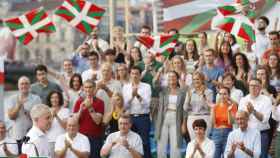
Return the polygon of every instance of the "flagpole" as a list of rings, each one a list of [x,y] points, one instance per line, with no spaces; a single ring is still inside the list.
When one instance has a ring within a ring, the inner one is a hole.
[[[128,36],[129,34],[129,0],[126,0],[124,1],[125,5],[125,35]],[[127,37],[126,40],[128,39]]]
[[[157,5],[156,7],[157,0],[152,0],[153,15],[153,33],[156,34],[158,33],[158,26],[157,11]]]
[[[115,14],[114,16],[115,9],[114,4],[114,0],[109,0],[109,24],[110,40],[110,46],[112,49],[113,45],[113,32],[114,22],[115,18],[114,20]]]

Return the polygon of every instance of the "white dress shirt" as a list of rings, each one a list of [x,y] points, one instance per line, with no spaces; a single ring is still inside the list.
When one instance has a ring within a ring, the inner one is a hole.
[[[264,34],[257,32],[256,35],[256,42],[252,45],[252,49],[258,58],[260,62],[260,59],[261,61],[262,56],[264,53],[269,47],[269,39],[267,35],[265,34]]]
[[[39,127],[33,126],[29,131],[27,134],[28,137],[30,137],[30,139],[27,144],[23,144],[22,147],[22,153],[26,154],[30,157],[36,157],[35,145],[37,147],[38,153],[40,157],[45,156],[46,156],[50,157],[51,155],[50,147],[49,146],[48,139],[45,133],[38,128]]]
[[[226,146],[224,155],[226,156],[224,157],[228,157],[228,155],[231,150],[231,148],[232,144],[237,143],[243,142],[246,148],[252,151],[254,156],[252,157],[257,158],[259,158],[261,153],[261,139],[260,132],[256,130],[248,127],[246,131],[241,131],[240,128],[234,130],[229,134]],[[234,156],[236,158],[251,158],[251,157],[238,148],[235,149]]]
[[[124,140],[126,138],[128,142],[130,148],[134,149],[136,151],[142,155],[144,154],[143,150],[143,146],[141,138],[138,134],[132,131],[129,131],[129,132],[125,138],[124,136]],[[119,144],[115,144],[112,148],[110,153],[109,158],[133,158],[130,152],[123,146]],[[102,146],[107,146],[111,144],[118,139],[119,139],[123,136],[121,136],[119,131],[117,132],[115,132],[109,135],[106,140],[104,145]]]
[[[150,111],[151,90],[151,89],[150,85],[146,83],[141,82],[138,84],[138,88],[137,92],[140,96],[142,100],[141,101],[136,97],[132,98],[132,96],[133,88],[132,83],[125,84],[123,87],[122,92],[123,95],[125,108],[131,113],[129,114],[148,114]]]
[[[203,142],[200,147],[201,147],[202,150],[205,154],[205,158],[212,158],[214,157],[215,149],[215,145],[213,141],[206,137],[205,138]],[[185,158],[191,158],[191,156],[194,150],[196,142],[195,138],[194,140],[193,140],[187,145],[186,154]],[[196,151],[193,158],[202,158],[202,157],[199,152],[200,151]]]
[[[254,114],[250,114],[248,124],[249,128],[256,129],[260,130],[258,131],[263,131],[268,129],[270,128],[269,121],[268,123],[272,109],[272,100],[268,97],[264,95],[259,95],[258,97],[254,98],[253,99],[249,93],[248,95],[244,97],[240,100],[239,109],[240,110],[246,111],[248,112],[247,108],[247,104],[250,102],[251,102],[255,110],[263,115],[263,119],[264,120],[260,121],[256,118]]]
[[[79,150],[81,152],[86,152],[90,153],[90,144],[88,138],[84,135],[80,133],[76,133],[78,134],[74,137],[74,139],[69,141],[70,138],[66,132],[65,134],[59,135],[56,140],[55,145],[55,149],[56,153],[58,151],[64,150],[63,149],[65,146],[65,139],[67,139],[71,144],[73,148]],[[66,158],[77,158],[77,157],[72,151],[68,149],[66,152],[65,157]]]
[[[3,148],[3,144],[6,143],[7,147],[7,148],[12,154],[17,155],[18,155],[18,145],[16,144],[11,144],[13,143],[17,143],[16,140],[6,137],[4,139],[0,141],[0,157],[4,157],[7,156],[4,151]]]

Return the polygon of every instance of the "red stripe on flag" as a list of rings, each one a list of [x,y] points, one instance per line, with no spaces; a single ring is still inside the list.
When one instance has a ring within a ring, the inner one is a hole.
[[[23,42],[21,42],[25,45],[27,45],[33,38],[33,37],[30,32],[29,32],[24,35],[26,36]]]
[[[27,155],[28,154],[21,154],[21,156],[20,154],[18,158],[28,158]]]
[[[172,28],[175,28],[179,30],[190,23],[191,23],[192,20],[194,16],[187,16],[185,17],[184,17],[176,19],[169,21],[163,22],[163,25],[164,31],[167,31]]]
[[[32,21],[36,15],[38,13],[39,9],[36,9],[32,10],[26,14],[25,15],[29,23],[31,24]]]
[[[0,72],[0,84],[4,84],[4,79],[5,81],[4,76],[4,72]]]
[[[62,17],[68,21],[72,21],[70,20],[74,19],[74,16],[70,16],[66,14],[57,14],[60,16],[64,16]],[[68,10],[66,11],[70,12],[68,9],[63,6],[61,6],[57,9],[60,10]]]
[[[202,32],[206,30],[209,30],[211,27],[212,20],[208,20],[208,22],[202,25],[198,28],[193,31],[194,32]]]
[[[193,0],[163,0],[163,8],[165,8],[178,5],[185,3],[195,1]]]
[[[21,25],[22,23],[19,18],[13,18],[11,19],[5,20],[5,22],[10,23]],[[12,31],[16,29],[12,29],[10,28]]]
[[[93,4],[93,6],[92,4],[89,10],[89,14],[91,12],[99,12],[97,13],[105,12],[105,10],[104,9],[97,6]],[[98,16],[100,17],[93,17],[96,19],[100,20],[102,17],[103,16]]]

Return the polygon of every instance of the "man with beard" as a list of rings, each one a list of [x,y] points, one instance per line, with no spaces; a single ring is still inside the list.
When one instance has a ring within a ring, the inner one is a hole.
[[[252,49],[255,53],[259,61],[260,61],[262,56],[266,49],[267,50],[269,46],[269,39],[266,32],[266,29],[269,24],[269,19],[267,17],[263,16],[262,16],[258,18],[256,22],[257,22],[256,40],[256,42],[252,47]]]
[[[262,58],[262,62],[263,64],[267,64],[268,63],[268,59],[270,54],[274,53],[278,54],[279,58],[280,56],[280,35],[278,31],[272,31],[270,32],[269,33],[270,47],[263,53]]]

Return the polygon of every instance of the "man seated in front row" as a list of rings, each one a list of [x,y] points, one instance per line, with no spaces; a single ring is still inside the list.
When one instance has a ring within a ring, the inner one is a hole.
[[[131,119],[129,115],[121,115],[118,121],[118,123],[119,131],[117,132],[111,133],[107,138],[105,143],[102,148],[100,153],[101,157],[105,157],[107,156],[110,158],[142,158],[143,152],[143,146],[141,138],[138,134],[130,130],[132,126]]]
[[[239,127],[239,128],[234,130],[229,134],[226,147],[225,152],[224,154],[225,158],[249,158],[253,157],[255,158],[259,158],[261,154],[261,138],[260,133],[258,130],[251,128],[248,127],[249,114],[245,111],[238,111],[236,115],[236,121]]]
[[[68,118],[66,128],[66,133],[61,135],[57,137],[55,145],[55,154],[57,158],[86,158],[89,156],[90,152],[90,144],[88,138],[84,135],[78,132],[79,130],[79,123],[77,117],[73,116]]]

